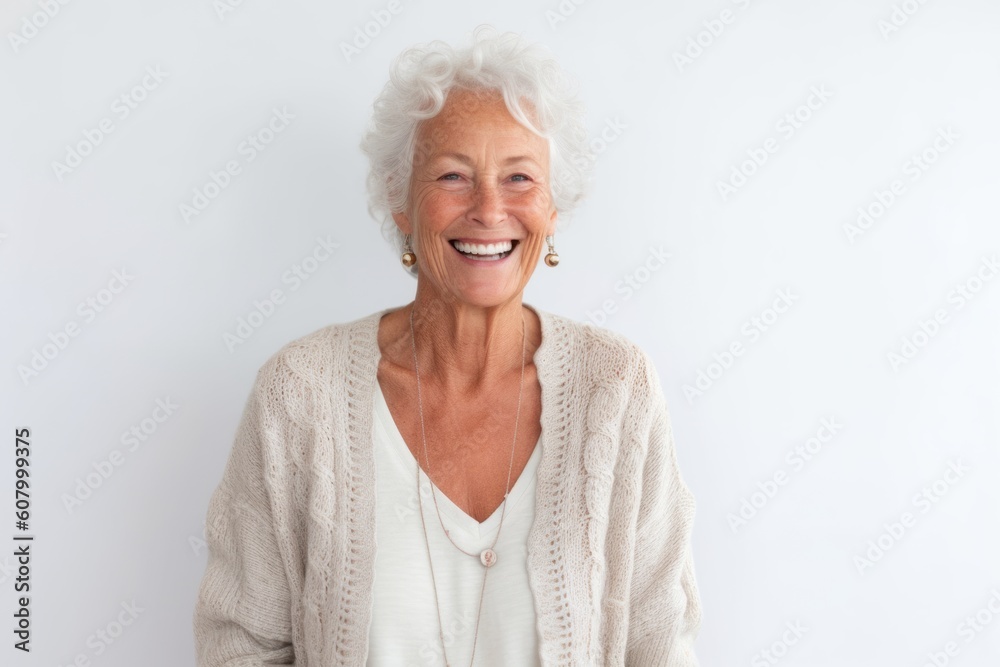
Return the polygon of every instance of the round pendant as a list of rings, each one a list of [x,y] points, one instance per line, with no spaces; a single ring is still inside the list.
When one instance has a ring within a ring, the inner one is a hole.
[[[486,549],[481,552],[480,558],[483,565],[488,568],[492,566],[496,563],[497,559],[496,553],[491,549]]]

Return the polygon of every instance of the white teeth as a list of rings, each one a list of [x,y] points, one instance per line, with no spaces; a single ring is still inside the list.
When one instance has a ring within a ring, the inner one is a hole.
[[[456,249],[464,253],[489,256],[511,251],[513,246],[512,242],[509,240],[486,245],[482,244],[473,244],[456,241],[453,244]]]

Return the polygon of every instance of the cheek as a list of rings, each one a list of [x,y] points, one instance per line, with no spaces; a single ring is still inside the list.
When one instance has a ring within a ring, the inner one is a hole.
[[[414,208],[420,219],[433,225],[438,220],[447,220],[452,217],[455,211],[461,209],[461,198],[447,192],[434,191],[416,195],[414,202]]]
[[[547,248],[543,230],[532,230],[529,236],[525,237],[521,242],[520,246],[521,250],[522,262],[525,266],[534,266],[537,262],[543,250]]]
[[[459,210],[467,206],[466,197],[462,194],[458,192],[450,192],[444,189],[435,189],[426,191],[419,201],[420,209],[428,215],[435,215],[445,212]]]
[[[551,199],[543,190],[531,190],[526,192],[517,194],[510,199],[511,208],[523,213],[532,219],[545,217],[546,222],[551,210]]]

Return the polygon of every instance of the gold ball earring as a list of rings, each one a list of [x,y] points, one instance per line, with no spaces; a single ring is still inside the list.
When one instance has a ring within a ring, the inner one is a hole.
[[[546,241],[548,245],[549,252],[545,256],[544,260],[547,266],[554,267],[558,265],[559,261],[559,255],[555,252],[553,244],[553,236],[547,236]]]
[[[404,251],[401,256],[401,263],[408,268],[412,266],[416,263],[416,257],[412,250],[412,247],[410,241],[410,235],[406,235],[404,243]]]

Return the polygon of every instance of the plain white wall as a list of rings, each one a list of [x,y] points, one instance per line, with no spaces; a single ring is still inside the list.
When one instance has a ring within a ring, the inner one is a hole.
[[[0,602],[6,633],[2,664],[68,665],[81,654],[98,666],[193,664],[192,607],[207,557],[201,538],[208,497],[218,482],[256,369],[282,344],[318,328],[411,300],[415,285],[366,213],[360,137],[392,58],[408,45],[433,39],[461,42],[483,21],[545,43],[580,81],[598,156],[593,194],[556,236],[560,267],[539,266],[524,299],[541,308],[620,331],[654,357],[668,398],[682,473],[698,500],[694,546],[704,617],[697,649],[704,665],[927,665],[985,666],[1000,655],[1000,460],[998,456],[1000,284],[997,198],[1000,101],[1000,7],[992,0],[811,2],[772,0],[654,3],[557,0],[467,4],[400,0],[391,21],[348,61],[341,50],[388,2],[54,2],[11,0],[0,9],[0,269],[4,324],[2,511],[13,522],[13,428],[32,429],[32,654],[12,650],[13,546],[0,548]],[[275,288],[286,299],[244,343],[230,350],[223,337]],[[188,222],[180,210],[231,159],[242,171]],[[340,248],[299,286],[283,277],[326,237]],[[20,368],[72,323],[80,328],[37,374],[21,378]],[[269,124],[275,109],[293,116],[253,160],[240,143]],[[177,406],[143,441],[123,441],[121,434],[151,418],[159,400]],[[120,465],[70,509],[66,502],[117,449]],[[97,638],[132,601],[143,611],[110,645]],[[53,166],[103,124],[102,140],[68,170]]]

